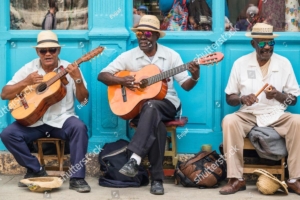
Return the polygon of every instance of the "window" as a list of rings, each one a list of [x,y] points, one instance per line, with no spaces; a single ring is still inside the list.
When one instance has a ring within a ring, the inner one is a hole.
[[[267,23],[273,26],[273,31],[299,31],[300,29],[299,25],[300,21],[300,15],[297,13],[300,12],[299,5],[299,0],[227,0],[228,7],[229,13],[229,18],[235,27],[237,31],[251,31],[254,24],[260,22]]]
[[[75,30],[88,29],[88,0],[41,0],[37,1],[27,0],[10,0],[10,29],[15,30],[30,30],[43,29],[42,26],[44,26],[44,29],[57,29],[64,30],[71,29]]]
[[[212,6],[212,0],[186,0],[187,4],[183,4],[184,0],[180,0],[180,9],[177,5],[175,11],[172,9],[174,0],[133,0],[134,10],[134,24],[135,28],[138,24],[139,18],[145,14],[156,15],[160,21],[162,30],[176,31],[189,30],[206,31],[210,31],[212,28],[212,14],[211,10]],[[169,23],[171,19],[172,23]]]

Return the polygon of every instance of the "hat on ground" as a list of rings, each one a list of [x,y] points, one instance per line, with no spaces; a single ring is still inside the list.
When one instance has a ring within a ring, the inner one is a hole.
[[[264,39],[264,38],[268,39],[272,39],[280,35],[274,34],[273,33],[273,26],[269,25],[270,24],[260,23],[256,23],[253,27],[251,33],[248,33],[244,34],[248,37],[255,38],[260,38]]]
[[[282,182],[280,181],[274,176],[265,170],[261,169],[256,169],[253,173],[259,176],[256,186],[257,186],[259,191],[264,194],[273,194],[279,189],[280,189],[286,194],[288,194],[288,191],[286,183],[283,180]]]
[[[63,180],[61,178],[57,177],[35,177],[37,178],[32,178],[24,179],[20,180],[20,182],[26,185],[31,191],[36,192],[42,192],[51,190],[54,188],[59,188],[63,184]]]
[[[37,41],[37,46],[34,46],[34,48],[44,48],[57,47],[61,47],[61,45],[59,45],[58,39],[56,34],[53,32],[49,30],[44,30],[46,31],[42,31],[38,34]]]
[[[165,36],[165,32],[161,31],[160,28],[160,22],[156,16],[152,15],[143,15],[145,16],[141,17],[139,24],[139,25],[135,28],[130,29],[134,32],[139,31],[137,30],[154,31],[160,33],[160,38],[164,37]]]

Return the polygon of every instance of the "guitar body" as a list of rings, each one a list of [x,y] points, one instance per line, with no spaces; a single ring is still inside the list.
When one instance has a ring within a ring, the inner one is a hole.
[[[136,89],[133,91],[125,87],[127,101],[124,102],[122,94],[122,89],[121,85],[116,85],[108,86],[108,98],[110,107],[113,113],[117,115],[126,120],[131,119],[138,115],[144,102],[147,100],[152,99],[162,100],[166,95],[168,87],[166,81],[160,81],[141,89]],[[120,77],[131,76],[135,76],[135,82],[139,82],[140,80],[145,79],[158,74],[161,73],[160,69],[155,65],[147,65],[137,72],[121,71],[115,74],[115,76]]]
[[[31,91],[27,89],[27,91],[23,90],[22,92],[29,108],[25,108],[21,103],[20,99],[17,97],[9,101],[9,105],[11,112],[12,116],[21,124],[25,126],[31,125],[38,121],[45,113],[50,106],[58,102],[64,98],[67,92],[65,87],[59,79],[51,85],[47,87],[44,91],[38,93],[38,84],[33,86]],[[56,72],[51,72],[46,74],[43,78],[43,82],[46,82],[57,74]]]

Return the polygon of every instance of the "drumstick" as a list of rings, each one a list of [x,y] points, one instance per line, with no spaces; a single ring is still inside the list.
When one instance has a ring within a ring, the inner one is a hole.
[[[267,82],[255,95],[257,97],[265,88],[269,86]]]

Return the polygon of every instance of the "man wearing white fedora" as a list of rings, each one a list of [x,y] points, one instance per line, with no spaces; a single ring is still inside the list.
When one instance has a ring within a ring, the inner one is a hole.
[[[190,77],[187,71],[182,72],[176,75],[172,76],[168,82],[168,88],[166,96],[163,100],[148,100],[143,105],[139,115],[131,121],[137,125],[136,131],[128,147],[133,154],[128,162],[121,168],[120,173],[130,177],[136,176],[138,172],[138,166],[141,162],[141,159],[147,155],[151,166],[150,170],[152,179],[150,192],[157,195],[164,194],[163,181],[164,176],[163,169],[163,163],[167,132],[163,121],[173,120],[180,108],[181,104],[173,84],[175,79],[180,84],[182,88],[188,91],[192,89],[196,84],[199,78],[199,66],[193,62],[188,66],[192,76]],[[138,26],[132,29],[136,34],[139,46],[123,53],[119,56],[98,74],[98,80],[108,85],[121,85],[131,89],[135,89],[139,87],[139,83],[135,81],[135,77],[131,76],[121,77],[115,77],[114,74],[122,70],[134,71],[138,71],[147,65],[152,64],[157,66],[161,71],[165,71],[183,64],[180,55],[173,50],[157,43],[157,40],[165,36],[164,32],[160,30],[160,23],[156,16],[150,15],[144,15],[141,19]]]
[[[227,176],[229,179],[228,183],[220,190],[220,194],[232,194],[238,191],[247,189],[243,176],[243,149],[244,139],[254,126],[265,127],[273,127],[281,137],[285,138],[288,155],[289,180],[287,182],[289,190],[300,194],[300,160],[299,158],[300,146],[296,141],[300,141],[300,115],[285,112],[286,108],[296,104],[299,93],[299,87],[291,63],[285,58],[273,52],[275,43],[274,38],[279,35],[273,34],[273,26],[262,23],[258,23],[254,25],[251,33],[247,33],[246,36],[252,38],[251,44],[255,51],[236,60],[233,65],[226,89],[225,90],[227,103],[232,106],[240,106],[240,109],[235,113],[226,115],[222,122],[224,151],[227,156],[233,146],[237,151],[226,158],[227,164]],[[270,85],[259,95],[257,93],[266,83]]]
[[[66,94],[64,98],[48,108],[45,114],[35,123],[29,126],[24,126],[17,122],[13,123],[3,130],[0,136],[3,143],[6,147],[13,155],[18,163],[28,170],[24,178],[29,178],[47,176],[45,169],[40,164],[36,157],[31,154],[27,145],[40,138],[47,137],[59,138],[69,142],[70,150],[70,161],[73,168],[76,164],[76,169],[68,174],[70,178],[70,184],[69,188],[81,192],[90,192],[90,187],[85,180],[85,163],[82,163],[86,156],[88,141],[87,128],[83,122],[75,115],[74,103],[76,97],[79,102],[87,102],[89,95],[85,81],[81,72],[77,65],[71,64],[64,60],[58,58],[61,48],[56,34],[51,31],[42,31],[38,34],[37,41],[37,46],[34,47],[39,57],[26,64],[16,72],[12,79],[2,88],[1,99],[11,100],[17,96],[24,89],[28,86],[43,82],[43,76],[52,71],[60,72],[65,69],[68,73],[66,76],[68,83],[66,86]],[[27,186],[19,182],[20,187]],[[77,168],[78,164],[82,167]]]

